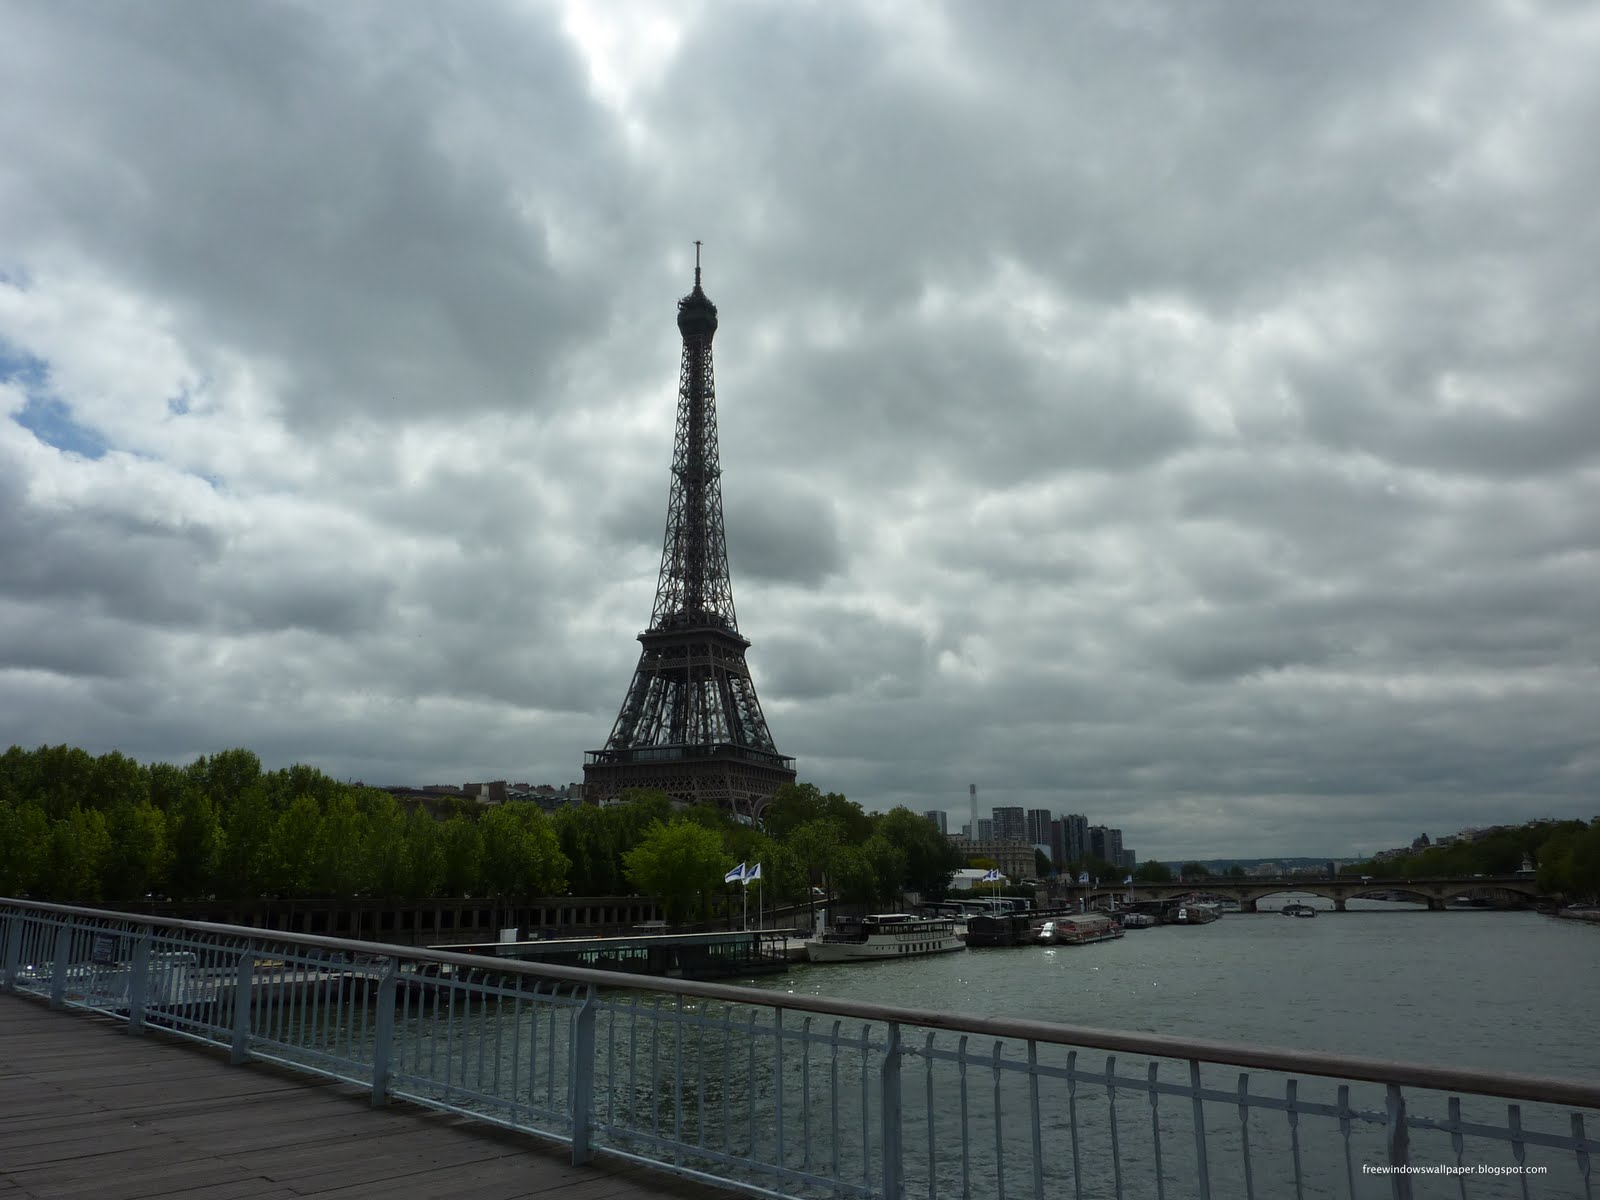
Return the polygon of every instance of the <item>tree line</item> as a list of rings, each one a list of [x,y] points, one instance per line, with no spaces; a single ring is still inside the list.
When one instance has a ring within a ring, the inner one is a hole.
[[[405,901],[440,896],[648,895],[662,901],[671,920],[707,915],[735,900],[723,878],[735,862],[762,863],[762,880],[750,886],[753,903],[808,901],[819,886],[845,900],[869,903],[897,899],[906,889],[941,897],[962,858],[927,820],[903,808],[871,815],[844,797],[804,784],[783,786],[754,826],[710,806],[676,808],[663,793],[635,790],[614,805],[569,807],[547,814],[530,803],[447,802],[439,809],[401,803],[387,792],[339,782],[303,764],[267,772],[252,751],[234,748],[180,767],[164,763],[140,764],[116,752],[96,757],[67,745],[27,750],[14,746],[0,756],[0,894],[77,903],[123,903],[157,896],[179,901],[373,897]]]
[[[1572,900],[1600,899],[1600,818],[1588,823],[1579,820],[1534,822],[1518,827],[1497,829],[1477,840],[1459,840],[1445,845],[1429,846],[1396,857],[1343,866],[1340,875],[1370,876],[1374,879],[1395,880],[1432,876],[1511,875],[1521,870],[1525,859],[1533,864],[1540,891]]]

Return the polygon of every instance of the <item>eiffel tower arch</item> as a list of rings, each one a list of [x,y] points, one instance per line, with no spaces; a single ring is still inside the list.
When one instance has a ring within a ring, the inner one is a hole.
[[[660,574],[649,628],[637,636],[643,650],[605,748],[585,754],[584,795],[588,803],[602,803],[629,787],[656,788],[686,803],[709,803],[754,818],[779,785],[795,780],[794,761],[776,751],[745,658],[750,643],[738,631],[725,544],[712,351],[718,311],[702,290],[697,242],[694,290],[679,301],[677,321],[683,343],[670,494]]]

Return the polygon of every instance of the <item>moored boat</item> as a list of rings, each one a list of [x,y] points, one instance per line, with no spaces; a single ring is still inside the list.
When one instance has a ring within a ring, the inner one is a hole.
[[[807,957],[813,963],[866,961],[901,958],[965,950],[965,942],[957,935],[954,920],[921,918],[908,914],[872,914],[822,932],[819,919],[819,936],[805,942]]]
[[[1101,914],[1090,913],[1059,918],[1054,921],[1054,944],[1081,945],[1095,942],[1111,940],[1125,936],[1122,927],[1111,917]]]
[[[1124,929],[1140,929],[1154,927],[1157,923],[1157,918],[1150,914],[1139,912],[1129,912],[1121,916],[1121,922]]]
[[[1215,905],[1201,902],[1187,902],[1177,907],[1173,922],[1182,925],[1195,925],[1209,923],[1218,919],[1219,913]]]
[[[1314,918],[1317,914],[1317,909],[1311,905],[1296,901],[1291,901],[1283,906],[1280,911],[1284,915],[1303,918]]]

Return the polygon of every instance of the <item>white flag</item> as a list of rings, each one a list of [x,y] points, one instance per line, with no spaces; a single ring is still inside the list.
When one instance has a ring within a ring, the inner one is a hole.
[[[992,868],[983,875],[980,882],[998,882],[1001,878],[1000,872],[996,869]]]
[[[741,862],[734,868],[725,875],[724,883],[742,882],[744,879],[745,867],[745,863]]]
[[[1089,877],[1086,871],[1079,874],[1077,881],[1079,885],[1087,885],[1089,882]]]
[[[761,879],[762,864],[758,862],[744,875],[742,882],[746,885],[754,881]]]
[[[1124,885],[1131,885],[1133,881],[1132,874],[1126,876],[1124,880]]]

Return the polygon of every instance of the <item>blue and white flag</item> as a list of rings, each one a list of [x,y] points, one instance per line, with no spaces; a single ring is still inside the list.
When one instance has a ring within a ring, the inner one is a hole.
[[[746,864],[743,861],[725,875],[724,883],[744,882]]]
[[[1089,879],[1087,872],[1081,872],[1078,877],[1077,881],[1079,885],[1088,885]]]
[[[1125,877],[1124,882],[1125,885],[1131,885],[1133,882],[1133,878],[1131,874],[1130,874]]]
[[[998,882],[1002,877],[998,869],[992,868],[983,875],[980,882]]]
[[[762,864],[758,862],[744,875],[742,882],[746,885],[762,878]]]

